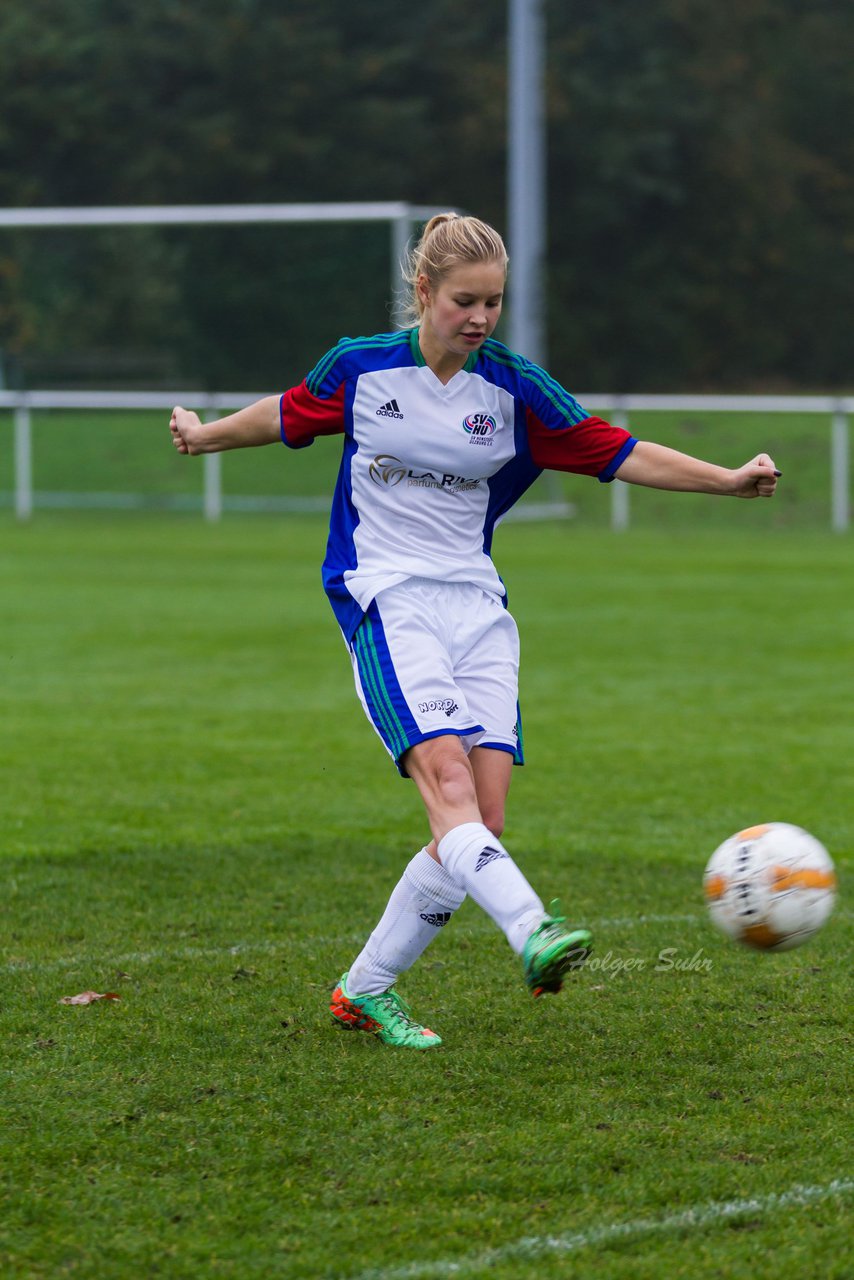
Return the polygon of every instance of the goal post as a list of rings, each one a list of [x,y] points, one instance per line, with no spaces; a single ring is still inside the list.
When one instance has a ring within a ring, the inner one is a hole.
[[[392,324],[397,328],[404,328],[401,270],[417,227],[452,206],[425,205],[399,201],[379,202],[331,202],[46,207],[42,208],[0,208],[0,230],[18,230],[125,227],[206,226],[277,224],[296,225],[386,223],[389,236],[389,299]],[[15,507],[19,518],[29,518],[34,506],[33,461],[29,410],[41,400],[44,407],[68,402],[60,391],[55,397],[36,391],[9,396],[0,384],[0,402],[15,409]],[[551,485],[544,483],[544,502],[528,502],[519,514],[529,519],[572,516],[574,508]],[[206,464],[204,510],[209,519],[219,519],[223,509],[221,469],[218,461]],[[145,392],[137,394],[140,405],[145,400]],[[93,407],[101,397],[94,392]],[[510,317],[514,325],[511,298]],[[531,344],[522,343],[522,351]],[[518,337],[518,323],[513,332]],[[218,397],[203,396],[209,401]]]
[[[285,224],[320,224],[387,223],[390,231],[390,294],[393,322],[399,327],[402,323],[400,300],[400,266],[408,250],[414,228],[446,208],[398,202],[327,202],[188,205],[91,206],[0,209],[0,228],[17,229],[90,227]]]

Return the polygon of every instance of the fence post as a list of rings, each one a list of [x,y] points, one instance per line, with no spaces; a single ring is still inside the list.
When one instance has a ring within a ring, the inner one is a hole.
[[[621,532],[629,529],[630,517],[629,485],[616,478],[611,484],[611,527],[613,531]],[[615,401],[615,410],[612,416],[612,424],[628,431],[628,421],[625,409],[620,406],[621,401]]]
[[[413,220],[410,212],[405,212],[390,220],[390,311],[393,328],[404,328],[406,321],[404,313],[406,303],[402,293],[403,287],[402,269],[409,251],[413,230]]]
[[[23,397],[15,409],[14,418],[15,440],[15,512],[18,519],[30,519],[33,508],[32,469],[32,439],[30,406]]]
[[[833,414],[831,440],[832,527],[834,531],[843,532],[849,528],[850,512],[849,493],[850,489],[849,438],[847,414],[840,408]]]
[[[204,507],[204,516],[207,521],[220,521],[222,514],[222,478],[221,453],[209,453],[203,455]],[[202,414],[202,421],[207,422],[214,420],[219,416],[214,409],[210,408]]]

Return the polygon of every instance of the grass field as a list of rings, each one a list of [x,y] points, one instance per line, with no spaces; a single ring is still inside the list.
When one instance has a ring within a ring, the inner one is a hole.
[[[373,925],[402,866],[426,835],[413,787],[399,780],[355,703],[346,655],[319,586],[323,518],[232,518],[212,527],[191,516],[39,515],[25,528],[0,519],[3,613],[0,748],[6,800],[0,812],[0,1045],[0,1270],[8,1278],[392,1280],[479,1276],[513,1280],[852,1276],[850,1061],[854,575],[850,540],[813,528],[777,528],[784,505],[709,503],[722,527],[645,528],[622,537],[577,522],[501,529],[495,549],[522,632],[526,767],[515,774],[505,840],[543,896],[555,894],[596,933],[595,960],[557,1000],[529,1001],[506,943],[469,902],[401,986],[416,1014],[444,1036],[443,1048],[413,1055],[335,1029],[325,1012],[328,992]],[[700,884],[707,856],[732,830],[768,818],[804,824],[828,845],[840,871],[841,901],[827,928],[802,950],[773,957],[740,950],[706,921]],[[121,1000],[72,1009],[58,1001],[86,989],[119,993]]]

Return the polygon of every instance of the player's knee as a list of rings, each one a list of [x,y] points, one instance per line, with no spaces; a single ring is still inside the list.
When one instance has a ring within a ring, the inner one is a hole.
[[[444,803],[455,807],[472,803],[476,798],[474,781],[471,768],[464,756],[448,755],[439,758],[436,762],[435,782],[437,790]]]
[[[443,736],[423,742],[412,748],[405,761],[409,773],[414,778],[429,809],[436,807],[445,810],[469,809],[477,804],[476,786],[471,765],[456,736]]]
[[[495,837],[500,839],[503,833],[505,822],[504,804],[490,805],[481,806],[481,815],[484,824]]]

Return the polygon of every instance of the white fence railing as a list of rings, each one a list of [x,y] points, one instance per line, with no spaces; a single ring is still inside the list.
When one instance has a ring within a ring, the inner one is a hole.
[[[192,406],[204,417],[214,417],[260,398],[260,393],[203,393],[196,391],[147,392],[79,391],[0,391],[0,409],[12,410],[14,418],[14,508],[19,520],[31,517],[38,496],[40,505],[84,505],[84,495],[36,494],[33,487],[32,411],[36,410],[67,409],[84,410],[169,410],[176,403]],[[592,394],[579,397],[586,408],[605,413],[614,424],[627,426],[629,414],[636,411],[751,412],[827,415],[829,422],[831,527],[839,533],[850,528],[850,454],[848,417],[854,412],[854,397],[808,396],[607,395]],[[248,510],[307,510],[328,507],[328,499],[294,498],[264,499],[235,498],[223,501],[220,454],[204,455],[202,509],[207,520],[219,520],[225,508]],[[618,481],[612,485],[611,526],[617,531],[629,527],[629,486]],[[548,502],[529,506],[530,515],[572,514],[568,503]],[[134,505],[134,495],[103,494],[97,505],[123,507]]]

